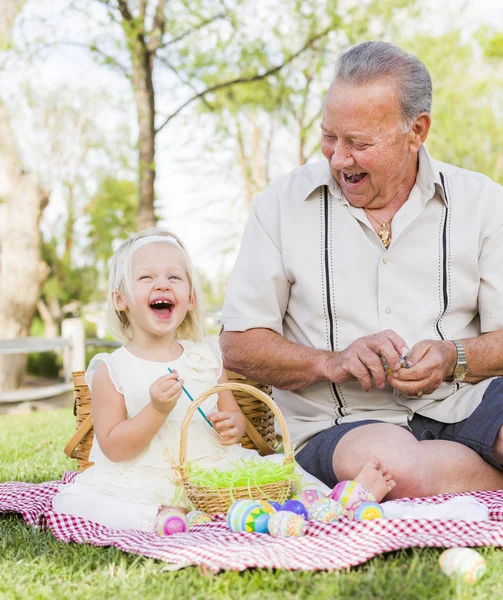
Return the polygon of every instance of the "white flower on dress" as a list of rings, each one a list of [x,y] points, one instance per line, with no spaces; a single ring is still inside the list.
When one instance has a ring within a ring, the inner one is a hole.
[[[217,361],[210,351],[203,347],[200,347],[196,350],[189,350],[186,354],[184,363],[186,368],[191,369],[194,380],[209,382],[214,381],[215,375],[214,371],[220,369]]]

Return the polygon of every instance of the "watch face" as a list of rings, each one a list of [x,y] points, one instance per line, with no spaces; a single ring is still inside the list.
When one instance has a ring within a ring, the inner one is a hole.
[[[454,380],[457,381],[463,381],[467,373],[467,366],[465,365],[458,365],[454,371]]]

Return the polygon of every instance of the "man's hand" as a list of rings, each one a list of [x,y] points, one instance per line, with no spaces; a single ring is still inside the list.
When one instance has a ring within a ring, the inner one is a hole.
[[[457,356],[456,346],[450,341],[424,340],[414,345],[407,357],[407,362],[411,368],[403,368],[389,377],[390,385],[409,396],[420,396],[433,393],[443,381],[452,375],[455,367]]]
[[[407,345],[403,339],[391,329],[359,338],[344,350],[329,357],[326,366],[326,378],[337,383],[341,383],[356,378],[366,392],[371,392],[373,385],[372,379],[378,388],[382,389],[386,382],[386,374],[383,366],[383,362],[387,363],[393,372],[397,372],[400,368],[400,358],[408,353]]]
[[[208,414],[208,418],[211,422],[221,438],[221,444],[225,446],[229,446],[239,442],[242,436],[239,435],[239,430],[235,414],[231,411],[222,411],[214,413]]]
[[[159,378],[150,386],[149,391],[152,404],[156,410],[168,416],[173,409],[182,392],[182,386],[184,382],[182,379],[178,379],[178,374],[175,370],[174,372]]]

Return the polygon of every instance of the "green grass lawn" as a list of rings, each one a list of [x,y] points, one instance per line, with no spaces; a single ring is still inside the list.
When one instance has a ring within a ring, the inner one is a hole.
[[[441,550],[426,549],[398,552],[376,558],[362,566],[348,571],[311,573],[257,570],[249,570],[242,573],[227,572],[217,575],[204,576],[199,568],[188,568],[172,573],[164,562],[126,554],[114,548],[97,548],[87,545],[65,544],[57,542],[50,532],[42,533],[25,525],[20,516],[0,514],[0,599],[20,598],[39,599],[87,598],[94,600],[112,598],[149,600],[154,598],[179,599],[302,599],[306,598],[329,599],[426,599],[445,600],[453,598],[498,600],[503,597],[503,553],[496,549],[481,549],[489,567],[484,578],[474,586],[451,581],[440,571],[437,563]],[[0,416],[0,482],[14,480],[37,482],[58,479],[65,470],[74,468],[75,463],[66,458],[62,449],[74,430],[74,417],[69,409],[18,415]]]

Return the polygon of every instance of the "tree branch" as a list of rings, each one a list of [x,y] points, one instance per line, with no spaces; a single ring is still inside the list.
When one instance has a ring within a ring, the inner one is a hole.
[[[214,16],[203,21],[192,28],[179,35],[179,36],[170,40],[163,44],[159,44],[158,48],[166,48],[182,40],[193,33],[200,30],[206,26],[220,19],[224,19],[226,16],[223,12]]]
[[[158,0],[153,21],[152,29],[147,46],[150,53],[155,53],[161,45],[161,41],[165,31],[166,19],[165,12],[166,0]]]
[[[318,40],[326,36],[332,31],[333,26],[327,28],[315,36],[309,39],[303,47],[289,57],[281,64],[273,67],[264,73],[248,77],[242,77],[218,84],[207,89],[195,95],[186,101],[171,114],[155,132],[157,134],[175,117],[185,108],[190,104],[196,100],[203,98],[207,94],[222,89],[238,84],[249,83],[261,80],[270,76],[278,72],[285,66],[290,63]]]

